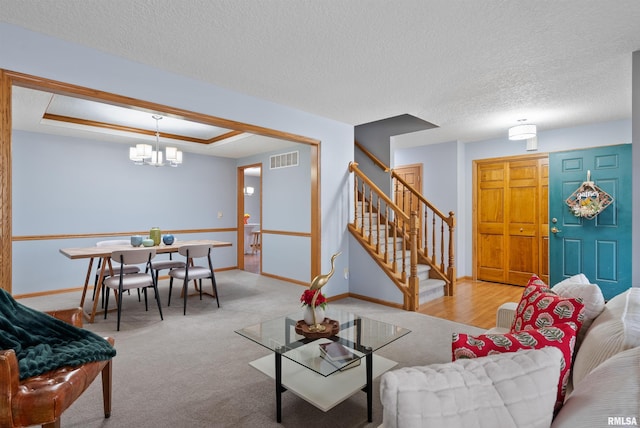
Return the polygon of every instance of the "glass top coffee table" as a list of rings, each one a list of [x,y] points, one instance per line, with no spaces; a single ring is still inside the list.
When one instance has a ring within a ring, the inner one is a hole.
[[[352,313],[328,309],[325,316],[339,326],[336,333],[330,337],[316,338],[308,338],[296,333],[296,325],[301,317],[300,313],[291,314],[240,329],[235,332],[274,352],[249,364],[275,380],[277,421],[281,423],[281,393],[288,390],[322,410],[327,411],[360,390],[367,393],[367,411],[368,421],[372,422],[372,396],[373,380],[396,365],[396,362],[374,354],[377,350],[410,333],[408,329],[384,322],[378,321]],[[350,355],[348,359],[332,358],[326,357],[321,350],[321,344],[330,344],[336,342],[345,347]]]

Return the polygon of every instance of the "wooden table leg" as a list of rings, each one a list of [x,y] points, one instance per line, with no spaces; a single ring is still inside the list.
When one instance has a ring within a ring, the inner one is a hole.
[[[90,258],[89,264],[86,276],[82,294],[80,303],[80,307],[84,307],[84,304],[88,287],[89,282],[92,270],[92,269],[94,258]]]
[[[92,310],[89,317],[89,322],[93,324],[97,310],[97,306],[102,287],[102,284],[104,279],[105,265],[110,262],[110,257],[104,257],[101,265],[101,269],[99,275],[98,281],[96,285],[96,297],[94,300]]]

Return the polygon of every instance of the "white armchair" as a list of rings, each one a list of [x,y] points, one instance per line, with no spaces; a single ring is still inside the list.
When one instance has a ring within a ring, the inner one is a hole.
[[[499,306],[497,310],[496,317],[496,326],[488,331],[488,333],[505,333],[509,332],[514,320],[516,310],[518,303],[514,302],[507,302]]]

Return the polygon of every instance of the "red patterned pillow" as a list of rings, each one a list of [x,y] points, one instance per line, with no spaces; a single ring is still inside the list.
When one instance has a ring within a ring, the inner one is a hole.
[[[537,329],[555,325],[559,323],[572,323],[578,332],[585,319],[585,314],[584,305],[582,299],[561,297],[554,292],[537,276],[533,275],[530,279],[524,291],[519,304],[517,308],[511,329],[512,333],[527,330]]]
[[[528,330],[517,333],[495,334],[487,334],[476,336],[465,334],[453,333],[452,356],[453,361],[463,358],[473,358],[528,349],[539,349],[549,346],[556,347],[562,351],[563,357],[559,379],[557,397],[555,406],[556,412],[562,406],[569,377],[576,337],[576,331],[570,323],[561,323],[554,326],[541,328],[537,330]]]

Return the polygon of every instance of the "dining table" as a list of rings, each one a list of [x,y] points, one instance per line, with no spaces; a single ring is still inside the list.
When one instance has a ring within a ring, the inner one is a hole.
[[[80,302],[80,306],[83,310],[84,315],[90,323],[93,323],[97,312],[98,298],[94,298],[91,311],[87,313],[84,306],[93,266],[95,258],[102,258],[101,266],[95,292],[95,296],[99,296],[101,291],[106,269],[108,269],[110,258],[113,251],[130,250],[136,247],[128,244],[127,245],[105,246],[80,247],[74,248],[62,248],[58,251],[71,260],[82,259],[89,259],[88,267]],[[155,249],[157,254],[165,254],[176,253],[181,246],[199,244],[210,244],[215,248],[232,246],[231,242],[212,240],[186,240],[184,241],[177,241],[170,245],[162,243],[156,246],[150,247]]]

